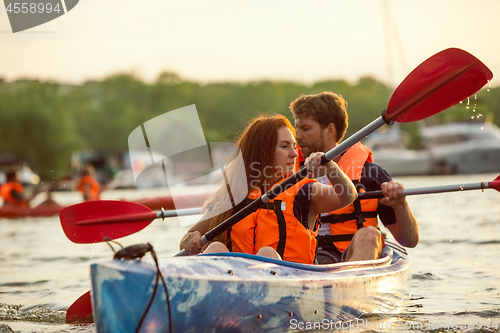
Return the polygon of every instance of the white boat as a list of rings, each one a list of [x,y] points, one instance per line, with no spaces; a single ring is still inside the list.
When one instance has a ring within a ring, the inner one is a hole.
[[[400,124],[395,124],[390,127],[384,127],[378,131],[373,133],[362,142],[373,150],[373,154],[374,162],[388,171],[391,176],[427,175],[431,173],[433,163],[427,150],[411,150],[406,148],[408,139],[401,129]]]
[[[500,169],[500,129],[495,125],[491,123],[463,122],[435,126],[423,127],[421,130],[422,139],[433,161],[432,173],[436,174],[449,173],[457,173],[461,174],[498,172]]]
[[[374,162],[381,166],[388,171],[391,176],[428,175],[432,171],[433,164],[428,151],[422,150],[413,150],[401,148],[390,148],[388,149],[378,149],[373,151],[374,155]]]

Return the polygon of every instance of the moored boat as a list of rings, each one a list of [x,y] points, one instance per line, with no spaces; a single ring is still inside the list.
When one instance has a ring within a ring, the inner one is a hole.
[[[483,123],[475,122],[458,122],[434,126],[424,127],[421,134],[429,152],[430,156],[433,161],[432,174],[464,174],[498,172],[500,165],[500,129],[495,124],[487,122]]]
[[[210,332],[214,331],[249,332],[281,332],[312,323],[335,328],[334,324],[353,320],[365,313],[375,313],[386,312],[399,304],[409,294],[411,279],[411,267],[409,259],[402,248],[389,242],[389,246],[384,249],[382,257],[378,260],[324,265],[308,265],[270,259],[253,255],[233,253],[177,257],[160,260],[159,267],[166,282],[168,296],[161,283],[156,287],[156,268],[153,264],[136,260],[130,261],[115,260],[105,263],[93,264],[91,268],[94,321],[98,332],[135,332],[140,325],[140,332]]]

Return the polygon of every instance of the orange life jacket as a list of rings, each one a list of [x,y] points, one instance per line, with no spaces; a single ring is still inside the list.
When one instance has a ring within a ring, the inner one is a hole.
[[[341,253],[344,251],[350,243],[355,232],[363,227],[372,226],[378,228],[377,212],[378,204],[378,199],[372,199],[362,200],[356,199],[353,203],[341,209],[332,212],[325,216],[320,217],[321,223],[330,223],[330,235],[318,235],[318,241],[322,242],[333,243]],[[361,143],[357,143],[346,151],[337,164],[342,170],[353,182],[356,186],[360,182],[365,162],[373,162],[372,151]],[[359,193],[365,190],[357,186]]]
[[[15,198],[11,195],[12,190],[15,190],[21,194],[23,194],[24,190],[23,186],[20,183],[16,182],[7,182],[2,185],[0,189],[0,194],[6,203],[16,206],[23,207],[27,206],[27,203],[23,200],[19,200]]]
[[[90,185],[90,190],[89,197],[84,199],[89,200],[100,200],[100,186],[98,182],[92,177],[88,175],[86,175],[81,177],[78,183],[78,189],[83,195],[87,194],[85,192],[85,186],[86,184]]]
[[[307,183],[315,182],[317,181],[305,178],[282,193],[261,208],[249,215],[229,229],[228,234],[228,245],[233,252],[256,254],[258,250],[265,246],[269,246],[275,249],[282,258],[284,260],[308,264],[313,264],[315,259],[317,242],[316,239],[317,232],[307,229],[294,215],[293,210],[294,200],[300,188]],[[260,193],[254,192],[248,197],[252,199],[260,197]]]

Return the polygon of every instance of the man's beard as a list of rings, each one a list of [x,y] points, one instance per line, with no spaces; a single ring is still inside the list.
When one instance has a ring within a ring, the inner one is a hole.
[[[316,152],[326,152],[324,151],[325,147],[324,139],[321,135],[319,139],[313,143],[306,144],[307,150],[307,156],[302,150],[303,157],[305,158],[309,157],[310,154]],[[299,142],[299,146],[300,148],[300,144]]]

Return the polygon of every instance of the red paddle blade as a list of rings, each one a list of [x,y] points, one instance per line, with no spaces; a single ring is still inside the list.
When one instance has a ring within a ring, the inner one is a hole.
[[[490,182],[488,182],[488,188],[492,188],[495,189],[500,192],[500,175],[492,181]]]
[[[66,323],[93,323],[91,298],[90,291],[88,291],[77,299],[68,309],[66,315]]]
[[[432,56],[415,68],[402,82],[394,92],[389,102],[385,119],[404,123],[417,121],[429,117],[454,105],[468,97],[483,87],[493,76],[492,72],[479,60],[467,52],[457,48],[449,48]]]
[[[102,201],[91,201],[78,204],[64,208],[60,212],[60,219],[62,228],[68,239],[75,243],[92,243],[104,241],[105,236],[114,239],[132,234],[141,230],[151,223],[152,220],[156,218],[156,213],[144,206],[136,203],[117,201]]]

